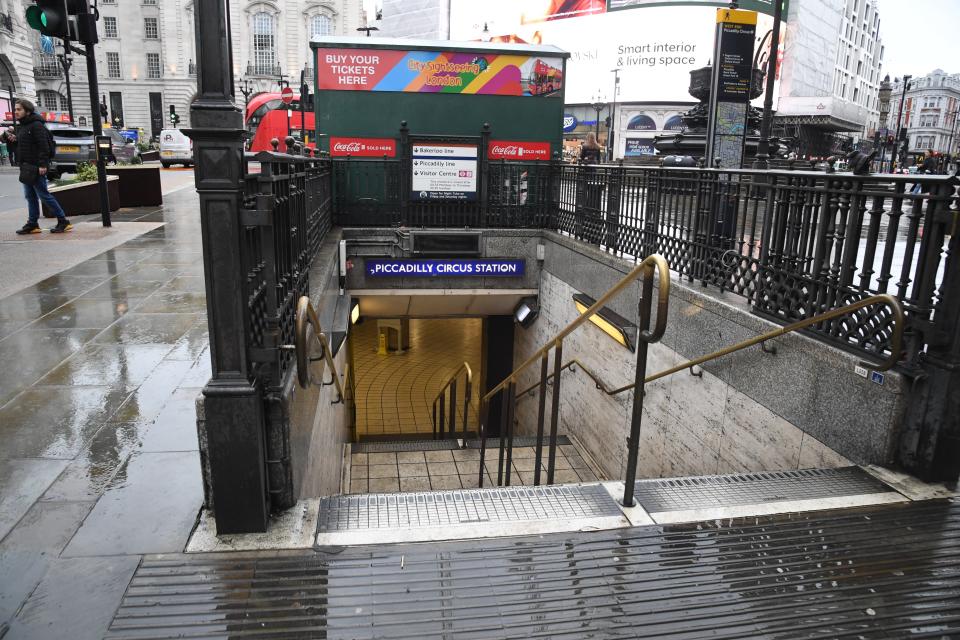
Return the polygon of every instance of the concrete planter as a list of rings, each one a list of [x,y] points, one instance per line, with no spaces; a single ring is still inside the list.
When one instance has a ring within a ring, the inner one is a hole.
[[[108,176],[115,176],[119,178],[119,207],[157,206],[162,204],[162,193],[160,177],[160,168],[156,166],[131,165],[127,166],[114,166],[106,168]]]
[[[140,154],[141,159],[143,162],[156,161],[160,161],[160,154],[159,150],[152,150],[150,151],[145,151]]]
[[[80,183],[49,188],[50,193],[54,195],[68,217],[100,213],[100,206],[98,185],[96,181]],[[115,176],[107,175],[107,182],[110,211],[116,211],[120,206],[120,195],[119,191],[120,179]],[[43,209],[43,216],[49,218],[54,217],[44,204]]]

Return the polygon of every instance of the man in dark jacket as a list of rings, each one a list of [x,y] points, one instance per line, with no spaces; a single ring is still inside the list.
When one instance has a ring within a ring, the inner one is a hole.
[[[62,233],[72,229],[72,225],[54,196],[48,192],[46,174],[54,142],[52,136],[46,128],[43,119],[36,115],[34,104],[24,98],[16,101],[15,114],[19,125],[15,131],[18,160],[21,167],[21,180],[35,168],[36,177],[32,184],[23,183],[23,191],[28,207],[28,222],[16,233],[20,235],[40,233],[39,220],[41,199],[58,219],[57,225],[49,230],[54,233]]]

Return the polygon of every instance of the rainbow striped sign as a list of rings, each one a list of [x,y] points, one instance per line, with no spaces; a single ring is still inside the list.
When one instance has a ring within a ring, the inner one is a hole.
[[[317,52],[317,90],[375,91],[429,93],[452,93],[498,95],[559,97],[562,93],[563,81],[563,59],[539,56],[457,52],[337,48],[319,48]]]

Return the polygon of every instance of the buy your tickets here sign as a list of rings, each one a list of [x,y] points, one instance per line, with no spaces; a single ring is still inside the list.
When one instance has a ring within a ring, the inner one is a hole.
[[[526,96],[560,96],[563,83],[563,58],[469,52],[411,51],[376,49],[320,48],[317,52],[317,90],[341,90],[434,93],[451,93]]]

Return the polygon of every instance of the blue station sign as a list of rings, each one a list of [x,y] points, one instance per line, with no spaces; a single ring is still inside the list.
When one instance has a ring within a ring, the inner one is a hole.
[[[525,259],[366,259],[365,264],[365,272],[368,277],[513,277],[523,276],[525,272]]]

